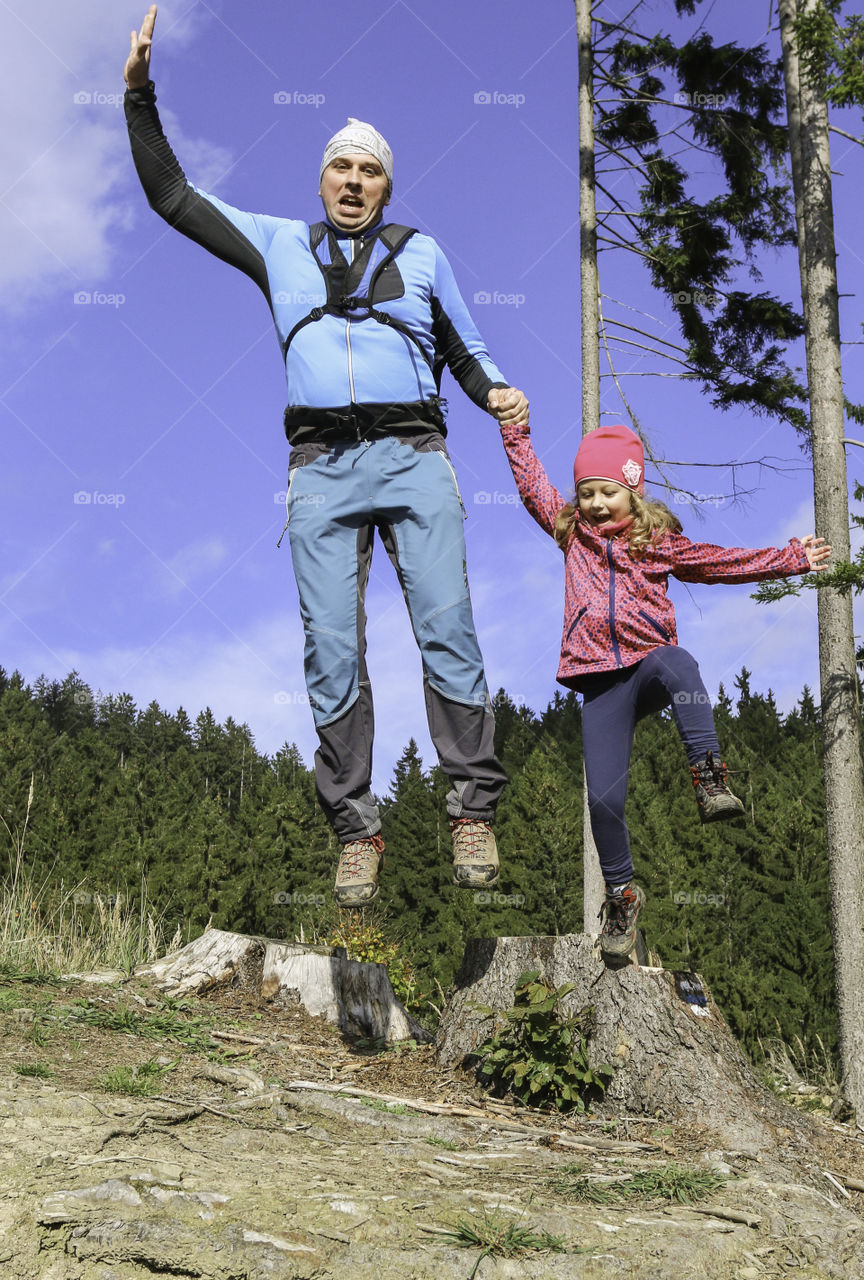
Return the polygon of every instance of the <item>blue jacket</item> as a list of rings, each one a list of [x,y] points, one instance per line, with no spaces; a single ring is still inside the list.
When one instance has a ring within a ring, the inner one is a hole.
[[[409,327],[416,341],[360,311],[354,316],[327,315],[299,330],[288,348],[285,362],[290,404],[327,408],[359,403],[414,402],[436,396],[445,363],[471,400],[484,409],[490,388],[508,385],[490,357],[459,292],[450,265],[436,242],[429,236],[414,233],[382,275],[383,291],[376,290],[375,306]],[[296,323],[326,301],[325,279],[309,244],[309,225],[302,221],[241,211],[189,184],[164,135],[155,105],[153,82],[145,88],[126,92],[126,112],[134,161],[150,205],[168,223],[228,263],[244,271],[259,285],[269,302],[282,348]],[[353,237],[333,227],[341,252],[349,263],[384,223]],[[378,240],[354,296],[365,296],[370,275],[389,250]],[[329,236],[317,248],[323,264],[329,264]]]

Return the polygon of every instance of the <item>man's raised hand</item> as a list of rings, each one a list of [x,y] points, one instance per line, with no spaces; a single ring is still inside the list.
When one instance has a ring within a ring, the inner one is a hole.
[[[124,68],[124,79],[128,88],[133,89],[144,87],[149,79],[149,67],[152,38],[157,12],[156,4],[150,6],[142,24],[140,32],[132,31],[130,38],[130,52]]]

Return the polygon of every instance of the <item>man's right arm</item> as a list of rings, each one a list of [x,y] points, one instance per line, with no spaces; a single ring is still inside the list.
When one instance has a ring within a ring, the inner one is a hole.
[[[233,208],[197,190],[190,185],[164,134],[156,107],[155,87],[149,76],[150,53],[157,6],[150,7],[139,32],[131,33],[131,50],[124,68],[127,90],[124,103],[134,163],[151,208],[172,226],[220,258],[243,271],[253,279],[268,297],[269,293],[264,254],[271,230],[266,224],[271,221]]]

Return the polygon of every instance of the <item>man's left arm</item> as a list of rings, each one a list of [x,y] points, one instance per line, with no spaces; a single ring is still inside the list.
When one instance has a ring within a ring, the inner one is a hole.
[[[446,363],[465,393],[480,407],[493,414],[502,425],[527,420],[527,401],[521,392],[511,387],[492,360],[457,286],[450,264],[436,242],[435,246],[436,266],[431,302],[433,339],[435,344],[436,366]]]

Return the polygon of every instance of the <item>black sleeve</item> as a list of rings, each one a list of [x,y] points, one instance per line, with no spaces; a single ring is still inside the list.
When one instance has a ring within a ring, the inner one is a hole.
[[[144,88],[126,90],[124,104],[133,158],[139,178],[151,208],[170,225],[226,262],[242,270],[254,280],[269,299],[266,265],[261,251],[209,200],[189,186],[185,175],[164,134],[156,107],[155,85],[150,80]]]

